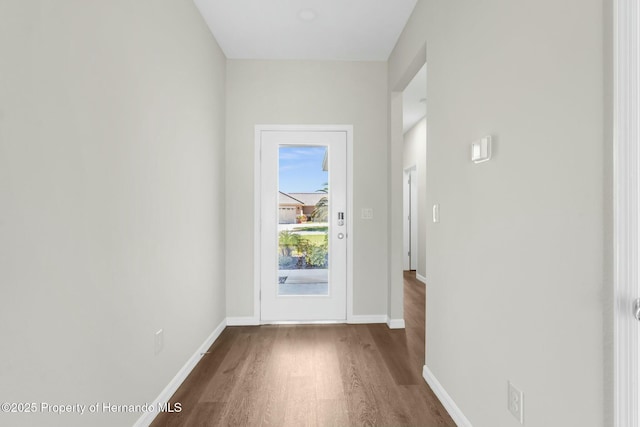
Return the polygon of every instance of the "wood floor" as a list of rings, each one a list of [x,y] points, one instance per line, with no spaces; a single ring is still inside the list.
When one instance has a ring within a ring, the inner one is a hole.
[[[389,330],[386,325],[327,325],[230,327],[225,330],[171,399],[172,403],[181,402],[183,412],[159,414],[151,427],[174,426],[455,426],[443,407],[423,380],[421,373],[424,362],[424,318],[425,286],[415,279],[415,273],[405,273],[405,314],[406,330]]]

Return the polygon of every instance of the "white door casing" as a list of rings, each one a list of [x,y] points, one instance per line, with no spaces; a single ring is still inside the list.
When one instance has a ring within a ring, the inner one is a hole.
[[[418,267],[418,210],[417,171],[415,167],[410,174],[410,255],[410,270],[417,271]]]
[[[417,270],[418,256],[418,229],[417,224],[418,220],[417,201],[417,171],[415,166],[404,170],[403,197],[403,223],[404,247],[403,266],[404,270]]]
[[[403,270],[407,271],[410,270],[411,263],[410,250],[410,225],[409,221],[410,211],[410,170],[405,170],[403,177],[403,217]]]
[[[291,322],[295,323],[318,322],[346,322],[351,314],[351,278],[347,268],[351,259],[351,245],[349,237],[352,230],[348,194],[347,156],[350,152],[351,126],[256,126],[256,147],[259,152],[256,174],[256,189],[259,193],[256,198],[256,225],[258,229],[256,233],[256,274],[259,302],[258,312],[261,323]],[[328,147],[330,200],[329,213],[329,295],[308,296],[304,295],[283,295],[278,293],[278,217],[278,149],[287,146],[311,147],[324,146]],[[346,222],[340,227],[337,223],[338,212],[344,212]]]
[[[613,296],[614,302],[614,427],[638,427],[640,423],[638,408],[640,396],[639,389],[640,378],[639,331],[640,325],[633,312],[636,299],[640,296],[639,283],[639,254],[638,249],[640,186],[639,159],[640,97],[638,92],[640,87],[640,70],[638,62],[640,55],[640,7],[637,0],[614,0],[614,138],[614,286]]]

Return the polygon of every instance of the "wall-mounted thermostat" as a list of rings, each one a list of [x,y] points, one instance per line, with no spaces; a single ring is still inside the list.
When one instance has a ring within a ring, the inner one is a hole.
[[[473,142],[471,146],[471,158],[474,163],[479,163],[487,161],[491,159],[491,136],[486,136],[479,140]]]

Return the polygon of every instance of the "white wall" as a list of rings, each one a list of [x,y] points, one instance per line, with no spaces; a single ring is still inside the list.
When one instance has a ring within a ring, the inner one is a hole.
[[[475,427],[519,426],[506,409],[506,380],[510,380],[525,392],[525,424],[529,426],[601,426],[603,422],[603,224],[608,225],[603,218],[603,181],[610,163],[604,163],[603,122],[603,1],[584,0],[521,2],[490,0],[480,2],[420,0],[389,61],[390,84],[395,90],[425,42],[428,70],[427,205],[441,204],[441,223],[427,222],[427,365]],[[487,133],[495,136],[494,159],[476,166],[469,159],[469,143]]]
[[[426,200],[426,119],[422,119],[404,134],[403,167],[405,169],[416,166],[418,201],[418,254],[417,253],[418,260],[416,273],[425,278],[426,270],[426,259],[425,255],[426,247],[426,236],[425,232],[427,219],[429,214],[427,209]]]
[[[149,0],[72,1],[3,0],[0,4],[0,291],[0,336],[0,402],[96,403],[133,404],[151,402],[224,318],[224,170],[224,111],[225,59],[191,1]],[[132,426],[140,414],[63,416],[0,414],[1,425]],[[154,356],[154,332],[162,327],[165,332],[164,352]]]
[[[230,317],[254,317],[253,287],[254,283],[253,236],[254,190],[253,162],[254,158],[254,130],[256,124],[352,124],[354,128],[354,237],[354,315],[385,315],[387,311],[387,179],[386,158],[387,150],[386,63],[374,62],[341,62],[229,60],[227,68],[227,144],[226,148],[227,214],[227,310]],[[374,220],[360,220],[360,210],[364,207],[374,208]]]
[[[603,321],[604,397],[604,425],[609,426],[614,424],[614,393],[613,389],[614,369],[613,314],[614,308],[613,282],[615,261],[614,257],[613,218],[614,214],[613,209],[614,204],[613,183],[613,63],[613,0],[603,0],[603,40],[604,86],[603,155],[603,240],[604,245],[603,258]]]

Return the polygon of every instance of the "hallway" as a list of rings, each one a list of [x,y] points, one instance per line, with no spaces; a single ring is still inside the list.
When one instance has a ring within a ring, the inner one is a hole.
[[[181,403],[183,412],[160,414],[151,426],[217,426],[222,425],[245,426],[263,425],[280,426],[353,426],[358,425],[381,426],[454,426],[453,422],[421,377],[424,360],[424,285],[415,279],[415,273],[404,273],[406,330],[391,330],[383,324],[357,325],[324,325],[237,327],[227,328],[172,398],[171,403]]]

